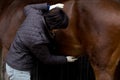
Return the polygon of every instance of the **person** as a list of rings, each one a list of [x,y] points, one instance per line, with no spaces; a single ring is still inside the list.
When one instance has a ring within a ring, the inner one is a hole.
[[[41,63],[48,64],[63,64],[76,61],[78,59],[72,56],[67,56],[53,55],[51,52],[52,47],[49,45],[53,45],[51,43],[54,38],[52,31],[58,29],[65,29],[68,25],[69,20],[68,17],[62,9],[64,6],[64,4],[60,3],[59,3],[52,5],[51,6],[46,3],[41,3],[43,4],[31,4],[24,7],[24,12],[26,17],[21,26],[18,30],[14,39],[11,45],[7,55],[6,58],[6,72],[9,79],[10,80],[30,80],[30,71],[32,70],[36,57]],[[54,46],[53,47],[54,49]]]

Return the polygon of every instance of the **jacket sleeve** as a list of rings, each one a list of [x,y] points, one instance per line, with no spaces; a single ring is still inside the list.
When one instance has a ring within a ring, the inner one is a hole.
[[[49,11],[49,5],[46,3],[43,3],[39,4],[33,4],[27,5],[24,7],[24,11],[25,15],[29,15],[27,14],[38,11]]]
[[[60,56],[52,55],[49,50],[47,46],[48,45],[43,44],[45,45],[39,44],[37,45],[35,45],[31,47],[31,51],[33,54],[33,55],[37,57],[40,61],[41,62],[45,64],[63,64],[67,62],[67,60],[65,56]]]

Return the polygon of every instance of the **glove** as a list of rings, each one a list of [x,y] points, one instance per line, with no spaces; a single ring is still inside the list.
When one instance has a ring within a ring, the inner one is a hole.
[[[67,60],[67,62],[74,62],[79,58],[76,58],[72,56],[66,56]]]
[[[58,4],[51,5],[49,9],[50,10],[56,7],[63,8],[64,6],[64,4],[60,3],[56,3]]]

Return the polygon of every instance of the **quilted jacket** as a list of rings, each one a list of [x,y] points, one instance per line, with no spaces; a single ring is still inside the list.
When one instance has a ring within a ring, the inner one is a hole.
[[[34,61],[37,59],[41,62],[45,64],[61,64],[66,63],[66,59],[65,56],[56,56],[51,54],[49,44],[51,44],[50,37],[52,40],[52,37],[48,34],[45,21],[43,16],[44,12],[45,11],[49,11],[49,9],[47,3],[42,3],[44,4],[33,4],[25,6],[24,11],[26,17],[24,21],[21,25],[21,26],[18,30],[8,53],[6,60],[7,64],[13,68],[20,70],[31,70],[34,64]]]

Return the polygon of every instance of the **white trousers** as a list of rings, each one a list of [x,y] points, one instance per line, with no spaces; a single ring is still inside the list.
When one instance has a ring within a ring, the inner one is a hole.
[[[9,80],[30,80],[30,72],[28,71],[22,71],[14,69],[7,64],[6,65],[6,73],[8,77]]]

